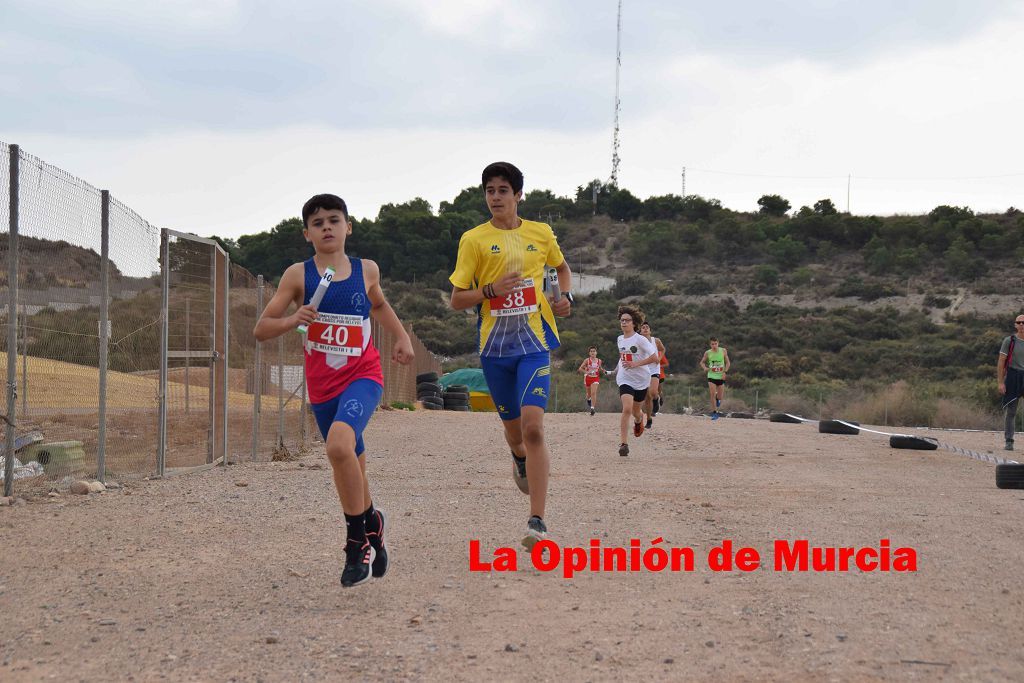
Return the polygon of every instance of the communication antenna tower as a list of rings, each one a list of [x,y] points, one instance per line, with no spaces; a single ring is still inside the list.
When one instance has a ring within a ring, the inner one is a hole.
[[[619,152],[619,120],[620,106],[619,85],[621,61],[621,30],[622,0],[619,0],[618,7],[616,53],[615,90],[615,108],[614,117],[613,140],[612,168],[610,180],[610,185],[617,186],[618,170],[620,161]]]

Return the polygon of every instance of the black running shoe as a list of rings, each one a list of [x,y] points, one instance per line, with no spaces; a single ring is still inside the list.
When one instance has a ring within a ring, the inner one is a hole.
[[[526,458],[520,458],[513,453],[513,476],[515,483],[522,493],[529,494],[529,484],[527,479],[526,462]]]
[[[629,455],[629,449],[628,444],[622,443],[619,448],[619,455],[624,457]]]
[[[374,509],[374,515],[376,518],[376,530],[366,532],[367,539],[374,551],[374,556],[371,566],[371,573],[374,578],[380,578],[384,576],[388,570],[389,564],[388,552],[385,547],[385,536],[384,536],[386,520],[385,514],[380,509]]]
[[[647,429],[651,429],[653,425],[653,420],[651,416],[649,416],[646,422],[645,428]]]
[[[595,413],[596,412],[594,407],[591,407],[589,410],[591,416],[593,416]]]
[[[547,537],[547,527],[540,517],[533,515],[528,521],[527,532],[526,536],[522,539],[522,543],[528,550],[532,550],[534,545]]]
[[[370,563],[372,548],[367,540],[360,546],[350,542],[345,546],[346,562],[340,578],[342,587],[351,587],[362,584],[369,580],[371,575]]]

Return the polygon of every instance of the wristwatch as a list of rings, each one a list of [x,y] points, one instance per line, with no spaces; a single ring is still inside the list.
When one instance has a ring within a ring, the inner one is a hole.
[[[569,301],[570,305],[575,305],[575,301],[573,296],[571,292],[566,292],[562,295]]]

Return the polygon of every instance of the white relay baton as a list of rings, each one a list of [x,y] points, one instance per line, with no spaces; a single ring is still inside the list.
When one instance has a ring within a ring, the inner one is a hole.
[[[327,266],[316,290],[309,303],[316,310],[327,292],[335,274],[335,270],[332,266]],[[304,322],[296,328],[299,333],[306,334],[308,327]]]
[[[552,294],[552,300],[556,303],[560,300],[561,296],[558,278],[557,269],[552,268],[547,271],[547,276],[549,288]]]

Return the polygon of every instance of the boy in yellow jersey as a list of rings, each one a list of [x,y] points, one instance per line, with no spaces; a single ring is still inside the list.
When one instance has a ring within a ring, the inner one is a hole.
[[[560,345],[554,315],[568,316],[571,309],[571,273],[549,225],[519,218],[516,207],[522,199],[523,175],[514,165],[500,161],[486,166],[481,179],[491,220],[466,232],[460,241],[455,269],[449,279],[453,286],[451,305],[456,310],[477,307],[481,367],[504,428],[504,436],[512,451],[514,480],[522,492],[530,495],[530,515],[523,543],[528,549],[547,535],[544,518],[549,471],[549,452],[544,438],[543,419],[550,389],[550,351]],[[566,294],[552,305],[542,291],[547,266],[557,269],[559,289]]]

